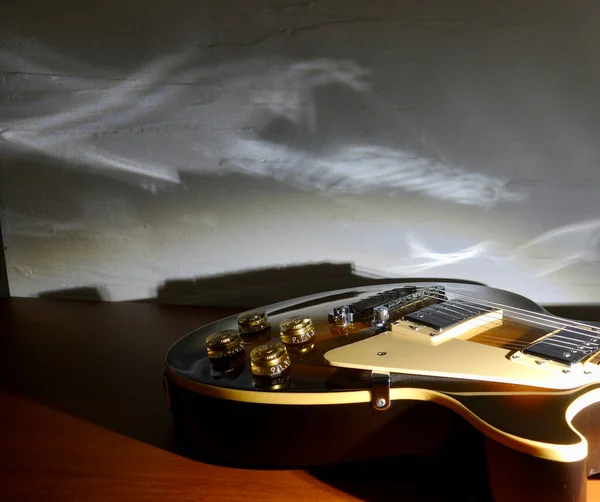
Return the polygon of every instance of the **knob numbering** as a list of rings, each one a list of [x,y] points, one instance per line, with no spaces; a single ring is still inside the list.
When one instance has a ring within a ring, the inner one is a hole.
[[[280,342],[269,342],[253,349],[250,354],[251,366],[252,373],[257,376],[265,376],[273,378],[281,376],[287,373],[291,365],[290,359],[284,344]]]
[[[219,331],[208,336],[206,340],[207,351],[209,359],[214,360],[233,357],[236,357],[244,351],[241,337],[238,331],[233,329]]]

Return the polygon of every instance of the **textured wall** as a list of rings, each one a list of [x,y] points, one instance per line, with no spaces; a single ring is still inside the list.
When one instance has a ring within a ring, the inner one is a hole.
[[[9,282],[13,296],[65,293],[114,300],[149,298],[209,302],[216,291],[219,303],[252,303],[238,293],[258,284],[286,298],[296,292],[292,284],[345,285],[353,273],[373,277],[451,277],[475,280],[516,291],[545,303],[600,302],[599,110],[600,6],[595,1],[341,1],[125,1],[82,2],[0,1],[0,201]],[[274,270],[293,265],[292,274]]]

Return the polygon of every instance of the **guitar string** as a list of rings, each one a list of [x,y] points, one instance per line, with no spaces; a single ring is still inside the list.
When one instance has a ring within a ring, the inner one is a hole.
[[[439,300],[450,300],[454,299],[461,300],[468,300],[464,302],[468,305],[490,311],[494,308],[502,309],[505,313],[512,314],[518,319],[524,320],[528,320],[534,323],[544,325],[542,326],[566,329],[567,327],[567,322],[562,322],[558,320],[552,320],[542,319],[534,313],[525,310],[523,314],[512,307],[485,300],[480,300],[464,295],[452,292],[447,292],[447,295],[453,295],[455,298],[448,298],[441,293],[434,295],[427,295],[428,297]]]
[[[573,354],[580,353],[584,357],[598,351],[598,345],[593,346],[590,344],[582,345],[583,342],[578,341],[578,343],[572,342],[570,338],[555,334],[543,340],[544,345],[554,347],[558,350],[563,351],[569,351]],[[483,334],[478,334],[478,341],[484,343],[495,344],[499,344],[503,341],[502,346],[506,349],[523,350],[529,346],[534,344],[541,340],[536,340],[529,343],[516,340],[504,337],[495,337],[491,335]],[[440,309],[447,311],[451,309],[447,307],[447,303],[440,305]],[[503,321],[495,322],[488,320],[488,324],[498,325]],[[472,315],[472,311],[463,307],[462,310]],[[557,336],[567,340],[557,339]],[[451,310],[454,312],[459,312],[455,309]]]
[[[521,342],[508,337],[497,336],[495,335],[485,335],[488,337],[492,337],[498,340],[507,341],[516,344],[521,344],[524,346],[530,345],[526,342]],[[455,306],[459,308],[458,309],[453,307],[444,306],[443,308],[454,312],[461,316],[465,313],[472,314],[472,312],[467,309],[463,307]],[[502,320],[489,320],[486,324],[491,324],[498,327],[502,326]],[[468,323],[476,323],[476,320],[472,319],[463,319],[463,322]],[[482,333],[475,336],[483,336],[486,334]],[[481,325],[477,324],[477,325],[473,327],[478,327]],[[461,312],[457,309],[464,310]]]
[[[526,348],[529,344],[525,342],[514,341],[509,338],[498,337],[496,336],[490,335],[483,333],[479,333],[481,334],[475,335],[478,339],[483,340],[483,339],[487,340],[491,343],[502,344],[502,348],[512,349],[516,350],[520,350]],[[469,322],[468,320],[464,322]]]
[[[565,329],[567,325],[584,330],[591,331],[596,334],[586,336],[595,336],[600,332],[600,328],[580,322],[575,322],[571,320],[563,319],[550,314],[535,313],[525,309],[502,304],[488,300],[484,300],[471,296],[451,291],[443,290],[433,294],[441,296],[424,295],[446,301],[444,294],[450,294],[468,300],[472,305],[488,309],[492,307],[497,308],[501,308],[507,312],[517,312],[523,315],[541,320],[545,319],[551,323],[560,323],[565,325],[560,327]],[[555,320],[560,318],[560,321]]]
[[[524,349],[537,341],[528,342],[516,340],[514,338],[491,335],[484,332],[476,335],[480,339],[486,338],[486,339],[505,342],[504,346],[508,348],[509,343],[513,348],[519,347]],[[569,349],[581,350],[583,348],[581,342],[578,344],[567,339],[567,341],[563,340],[558,340],[550,341],[546,338],[545,343],[559,348],[564,350]],[[439,307],[447,311],[450,310],[462,316],[463,312],[447,306],[447,304],[441,304]],[[492,321],[488,319],[487,324],[491,324],[499,327],[503,325],[502,320]],[[468,314],[472,314],[472,311],[465,308],[454,305]],[[463,323],[475,322],[475,320],[470,320],[464,319]],[[476,327],[481,326],[478,323]],[[554,335],[555,337],[562,335]]]
[[[500,338],[490,335],[482,334],[478,334],[480,335],[476,335],[477,340],[469,340],[475,342],[483,341],[492,344],[496,344],[502,348],[518,350],[525,349],[528,345],[521,345],[516,342],[511,342],[504,339]]]
[[[584,347],[582,341],[562,335],[554,334],[552,340],[545,339],[545,343],[563,350],[567,349],[578,350],[589,350],[593,348],[592,346]],[[458,308],[471,315],[473,314],[472,310],[453,303],[451,307],[446,304],[441,304],[439,308],[448,311],[452,311],[462,316],[464,314],[455,309]],[[521,344],[524,348],[537,342],[523,342],[507,337],[496,336],[495,338],[499,340],[505,340],[509,343],[514,344]],[[541,324],[546,327],[554,327],[550,325],[537,320],[513,315],[513,318],[535,324]],[[499,326],[503,325],[502,320],[497,321],[488,321],[488,324]],[[580,333],[571,331],[563,326],[554,326],[555,329],[560,329],[567,332]],[[429,297],[438,300],[446,300],[447,298],[436,296],[426,295]],[[490,306],[482,306],[486,311],[490,313]],[[467,319],[462,322],[470,322]],[[482,338],[483,334],[478,335]],[[560,339],[555,338],[564,338],[564,340]],[[591,336],[584,333],[586,336]]]
[[[456,313],[461,316],[465,313],[472,316],[474,314],[472,310],[470,310],[459,304],[454,304],[448,305],[448,303],[443,303],[438,305],[441,310],[451,311]],[[494,321],[489,320],[488,323],[495,324],[499,326],[503,324],[502,320]],[[489,313],[494,313],[486,307],[487,311],[481,315],[485,315]],[[568,339],[569,341],[563,343],[575,343],[570,341],[567,337],[562,337]],[[529,343],[523,342],[527,344]]]
[[[511,338],[491,335],[485,333],[481,333],[475,336],[481,338],[485,338],[496,343],[502,342],[504,347],[514,349],[518,349],[527,347],[530,343],[526,342],[522,342]],[[502,321],[488,321],[489,324],[493,324],[497,326],[502,326]],[[477,322],[473,319],[462,319],[463,323],[474,323]],[[464,313],[454,309],[452,310],[462,317]],[[471,314],[472,312],[467,310],[463,308],[464,312]],[[480,323],[473,326],[476,327],[480,327]],[[450,308],[445,306],[446,310],[450,310]]]
[[[545,318],[554,323],[558,323],[556,316],[536,313],[518,307],[514,307],[487,300],[482,300],[478,298],[450,291],[444,291],[442,292],[435,293],[436,297],[430,294],[425,296],[442,300],[447,300],[443,295],[448,294],[463,298],[467,300],[473,305],[487,309],[491,306],[501,308],[506,311],[510,311],[515,312],[519,311],[530,317],[538,318],[540,319]],[[596,330],[598,328],[581,323],[577,323],[578,326],[582,326],[590,330]],[[562,320],[563,324],[572,323],[574,328],[575,326],[574,321]]]
[[[491,306],[501,308],[506,311],[517,312],[522,313],[527,316],[541,319],[545,318],[552,323],[560,323],[593,332],[595,337],[600,331],[598,327],[570,320],[559,318],[556,316],[549,314],[535,313],[522,308],[502,304],[488,300],[484,300],[467,295],[462,294],[450,291],[449,294],[466,299],[471,303],[485,308]],[[440,295],[444,293],[436,293]],[[560,319],[560,321],[556,321],[556,319]]]
[[[493,308],[502,308],[507,317],[516,320],[526,323],[535,324],[563,332],[572,333],[598,339],[598,333],[597,328],[588,325],[565,320],[554,320],[552,316],[544,314],[539,315],[517,307],[512,307],[487,300],[483,300],[473,297],[450,291],[435,293],[436,296],[430,294],[424,296],[437,300],[447,300],[453,298],[447,298],[444,294],[452,295],[458,299],[467,299],[469,305],[481,308],[488,312]],[[553,341],[545,340],[545,343],[552,345],[561,349],[567,349],[569,344],[575,346],[578,351],[584,342],[575,338],[557,334],[553,334]],[[507,337],[503,339],[510,343],[523,343],[527,346],[537,342],[535,341],[530,343],[514,341],[516,340]],[[502,325],[502,321],[488,322],[498,326]],[[459,307],[466,312],[472,315],[473,312],[463,307]],[[578,331],[570,330],[567,326],[580,329]],[[592,335],[582,331],[592,331]],[[556,340],[557,337],[564,338],[564,340]],[[561,345],[553,342],[559,342],[568,346]],[[446,306],[446,311],[450,308]],[[464,322],[470,322],[465,319]]]
[[[565,327],[559,326],[551,326],[550,329],[554,329],[558,332],[550,333],[543,341],[545,345],[555,347],[561,350],[570,350],[574,352],[580,352],[587,354],[595,351],[600,348],[598,343],[592,343],[591,339],[595,342],[598,338],[590,339],[588,333],[575,332]],[[536,319],[521,317],[509,314],[505,316],[508,320],[519,321],[523,321],[527,324],[540,324],[548,329],[549,325]],[[587,340],[579,338],[570,337],[563,334],[571,332],[580,335],[588,336]],[[529,344],[537,343],[543,337],[538,337],[538,339]],[[468,312],[468,309],[462,309]]]
[[[523,350],[536,342],[537,341],[527,342],[521,341],[506,337],[490,335],[484,332],[476,335],[477,340],[469,340],[474,343],[480,342],[488,344],[492,346],[499,346],[502,348],[509,350]],[[581,350],[580,346],[573,346],[557,344],[547,340],[545,340],[545,344],[553,346],[563,351],[572,350]],[[502,326],[501,321],[496,322],[488,321],[488,324],[492,324],[498,326]],[[463,323],[476,322],[473,320],[464,320]],[[482,325],[478,324],[473,327],[479,327]],[[565,342],[561,341],[561,343],[572,343],[570,342]]]
[[[555,347],[562,350],[582,351],[586,355],[597,350],[599,348],[597,344],[592,345],[590,342],[585,342],[559,334],[555,334],[550,337],[543,340],[545,344]],[[533,323],[542,324],[548,327],[548,325],[530,319],[514,316],[512,318],[526,321],[529,323]],[[488,321],[490,324],[494,324],[498,326],[502,324],[502,321],[497,322]],[[472,315],[472,311],[469,310],[462,307],[464,311]],[[527,342],[526,346],[532,345],[538,341],[538,340],[528,343]],[[557,328],[567,332],[571,331],[567,329]],[[514,340],[510,338],[506,338],[507,341]],[[564,338],[562,339],[557,339],[557,337]],[[443,298],[435,297],[437,299],[441,299]],[[510,315],[506,317],[510,319]],[[452,305],[456,306],[456,304],[452,304]]]
[[[446,310],[450,310],[462,316],[465,313],[471,316],[475,313],[467,308],[459,304],[451,304],[449,307],[448,303],[442,303],[439,307]],[[489,314],[495,312],[488,307],[484,307],[487,309],[481,315]],[[447,298],[428,295],[428,297],[437,300],[445,300]],[[492,324],[497,324],[499,327],[502,323],[501,319],[498,321],[488,321]]]
[[[496,343],[503,342],[503,346],[507,348],[525,348],[533,343],[516,340],[513,338],[495,335],[491,335],[484,332],[476,335],[480,339],[487,339]],[[489,320],[486,324],[491,324],[497,327],[503,326],[502,320],[493,321]],[[464,313],[450,307],[445,307],[446,310],[451,310],[462,316]],[[475,319],[463,319],[463,323],[475,323]],[[463,311],[472,315],[472,311],[462,308]],[[557,345],[555,345],[561,348],[570,348]],[[473,327],[479,327],[481,324],[477,324]]]
[[[476,320],[471,318],[465,319],[463,317],[465,313],[472,314],[472,312],[463,307],[454,306],[450,307],[446,306],[443,309],[452,311],[461,316],[461,319],[457,319],[457,322],[461,321],[466,324],[471,323],[476,323]],[[495,321],[489,320],[487,324],[492,324],[498,326],[498,327],[502,325],[501,321]],[[504,340],[511,340],[510,338],[500,337],[496,337]],[[478,324],[473,327],[479,327],[480,325]],[[460,308],[463,312],[459,311]],[[433,330],[435,328],[430,328]]]
[[[572,333],[598,339],[600,335],[597,328],[590,326],[576,324],[570,321],[560,319],[560,320],[548,322],[535,314],[519,308],[514,308],[494,302],[483,300],[488,305],[481,303],[477,303],[477,299],[468,296],[450,292],[449,294],[453,295],[459,299],[465,299],[469,300],[469,304],[486,309],[497,308],[501,308],[509,317],[512,313],[512,318],[543,326],[560,330],[567,333]],[[449,299],[442,296],[435,296],[427,295],[432,298],[439,300],[446,300]],[[565,337],[569,340],[582,343],[580,339]],[[578,328],[578,332],[568,328]]]
[[[453,304],[449,307],[447,303],[440,303],[439,308],[453,311],[457,313],[461,316],[465,314],[456,309],[459,309],[471,316],[475,313],[471,310],[470,310],[459,304]],[[423,295],[426,297],[431,298],[438,301],[446,300],[450,300],[452,298],[448,298],[442,293],[438,293],[435,295]],[[494,310],[488,306],[480,305],[474,305],[477,307],[483,308],[485,313],[490,313]],[[474,306],[473,302],[470,303]],[[525,318],[522,319],[525,320]]]
[[[478,341],[486,341],[490,344],[499,344],[502,348],[510,350],[522,350],[536,342],[524,342],[505,337],[490,335],[484,332],[474,336],[478,338]],[[553,345],[563,350],[567,350],[573,347],[567,347],[551,343]],[[501,321],[495,322],[489,320],[488,324],[494,324],[499,327],[502,326]],[[465,323],[476,322],[472,319],[462,321]],[[473,327],[478,327],[481,325],[479,324]]]

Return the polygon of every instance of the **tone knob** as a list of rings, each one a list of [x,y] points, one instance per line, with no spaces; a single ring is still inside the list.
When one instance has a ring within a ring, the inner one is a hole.
[[[255,311],[252,312],[241,314],[237,317],[238,329],[241,334],[248,334],[260,332],[270,328],[270,325],[267,314],[263,311]]]
[[[230,329],[226,330],[222,330],[210,335],[206,339],[206,343],[208,356],[211,360],[235,357],[244,351],[242,343],[242,338],[237,330]]]
[[[312,321],[309,317],[295,317],[286,319],[280,322],[280,336],[281,340],[291,352],[298,353],[303,353],[310,352],[314,347],[315,333]]]
[[[291,363],[287,350],[284,344],[280,342],[269,342],[253,349],[250,354],[251,366],[252,373],[257,376],[265,376],[273,378],[281,376],[286,373]]]

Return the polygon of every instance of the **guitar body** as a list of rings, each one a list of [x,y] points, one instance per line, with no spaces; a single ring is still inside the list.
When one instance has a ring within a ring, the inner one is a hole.
[[[485,465],[489,491],[494,500],[585,501],[586,477],[600,470],[600,375],[596,370],[595,327],[553,317],[538,305],[522,296],[480,285],[456,283],[424,283],[419,281],[340,290],[263,307],[270,326],[242,336],[244,349],[224,358],[208,357],[206,337],[224,330],[243,330],[235,315],[194,331],[176,343],[167,353],[165,373],[166,394],[180,435],[199,452],[230,461],[275,466],[310,466],[405,456],[445,456],[464,466],[467,481],[470,466]],[[290,319],[312,319],[313,337],[302,345],[287,344],[290,365],[271,377],[253,374],[250,353],[267,342],[280,340],[280,322]],[[379,312],[371,316],[383,304],[390,315],[382,321]],[[589,337],[591,349],[578,349],[581,340]],[[564,345],[574,349],[554,354],[552,348]],[[355,318],[339,318],[353,311]],[[456,319],[444,318],[455,312]]]

